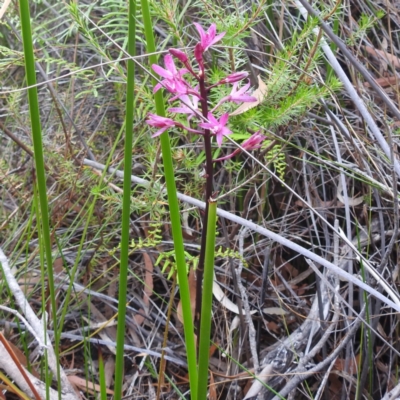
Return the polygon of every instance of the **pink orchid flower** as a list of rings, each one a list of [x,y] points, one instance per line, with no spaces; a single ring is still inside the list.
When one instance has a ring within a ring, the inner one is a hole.
[[[254,97],[249,95],[246,92],[250,86],[250,82],[238,90],[237,88],[239,83],[235,82],[232,87],[231,93],[227,96],[223,97],[212,110],[213,111],[219,107],[219,106],[225,102],[230,101],[235,103],[248,102],[254,102],[258,100]]]
[[[184,126],[184,125],[169,118],[163,117],[155,114],[149,113],[148,116],[149,117],[146,123],[151,126],[158,128],[162,128],[152,135],[153,138],[160,135],[168,129],[174,126],[188,131],[197,134],[203,135],[204,132],[194,129],[188,126]]]
[[[260,133],[260,131],[257,131],[242,143],[241,146],[244,149],[248,151],[259,149],[266,138],[265,136]],[[214,162],[226,160],[235,156],[241,152],[242,151],[239,147],[230,154],[224,157],[219,158],[215,160],[214,161]]]
[[[181,94],[186,94],[188,91],[188,85],[182,77],[182,76],[189,71],[185,68],[178,71],[170,54],[167,54],[164,58],[165,69],[155,64],[152,65],[152,69],[159,75],[165,79],[160,83],[155,86],[153,92],[156,93],[160,88],[164,87],[172,93]]]
[[[228,100],[225,101],[227,101],[236,102],[234,103],[249,102],[253,102],[258,100],[255,97],[251,96],[246,93],[250,86],[250,82],[248,83],[238,90],[237,89],[239,83],[235,82],[232,87],[232,90],[229,96],[227,96]]]
[[[223,137],[232,133],[226,126],[229,116],[228,112],[222,115],[219,121],[213,116],[211,112],[209,112],[207,117],[209,122],[204,122],[199,124],[199,126],[205,129],[209,129],[212,134],[216,136],[217,143],[220,148],[222,144]]]
[[[220,85],[228,83],[233,83],[238,82],[248,77],[249,74],[246,72],[235,72],[231,74],[222,79],[216,83],[212,85],[208,88],[209,90]]]
[[[209,47],[210,47],[223,38],[224,37],[225,33],[225,32],[220,33],[222,34],[216,35],[216,26],[215,24],[211,24],[211,25],[207,32],[205,32],[203,28],[200,24],[196,23],[194,23],[195,26],[200,36],[200,42],[202,49],[203,52],[207,51]]]
[[[227,76],[220,81],[219,84],[232,83],[238,82],[248,77],[248,72],[244,72],[235,72]]]
[[[254,150],[260,148],[266,137],[259,132],[261,131],[257,131],[251,136],[242,143],[241,146],[242,147],[246,150],[251,151],[249,150]]]
[[[146,122],[149,125],[158,128],[162,128],[152,135],[153,138],[158,136],[162,134],[163,132],[172,127],[176,125],[175,121],[169,118],[164,117],[154,114],[150,113],[148,114],[149,118]]]
[[[188,95],[183,95],[178,98],[182,101],[182,103],[180,107],[173,107],[168,109],[169,112],[177,113],[188,114],[188,119],[189,121],[192,117],[196,115],[196,112],[195,112],[198,108],[199,98],[196,96],[191,96],[191,100]]]

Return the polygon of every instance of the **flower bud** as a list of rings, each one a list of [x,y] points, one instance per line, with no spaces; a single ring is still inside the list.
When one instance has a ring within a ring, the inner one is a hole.
[[[176,49],[169,49],[170,54],[172,55],[178,59],[184,64],[186,64],[188,61],[188,56],[183,51]]]
[[[203,48],[199,42],[195,47],[194,50],[194,55],[202,70],[203,70],[203,55],[204,51]]]
[[[228,83],[234,83],[240,81],[244,79],[249,75],[248,72],[234,72],[226,77],[220,81],[221,84]]]
[[[241,146],[246,150],[255,150],[260,148],[266,138],[264,135],[262,135],[260,131],[257,131],[242,143]]]

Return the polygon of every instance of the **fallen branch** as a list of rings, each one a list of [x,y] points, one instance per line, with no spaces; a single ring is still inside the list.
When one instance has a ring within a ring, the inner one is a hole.
[[[7,351],[4,347],[2,343],[0,343],[0,366],[5,372],[18,386],[21,390],[31,398],[35,398],[34,394],[31,389],[28,383],[23,376]],[[29,371],[25,369],[25,373],[28,378],[30,382],[35,388],[39,395],[42,399],[46,399],[46,386],[44,382],[32,375]],[[49,400],[59,400],[59,396],[57,391],[49,387]],[[61,399],[66,400],[72,400],[77,399],[74,392],[74,397],[67,395],[69,394],[62,393]]]
[[[36,335],[40,340],[39,345],[41,349],[47,352],[48,361],[48,365],[54,376],[57,376],[57,365],[56,356],[47,332],[44,331],[43,325],[32,309],[11,270],[9,266],[8,260],[1,248],[0,249],[0,262],[4,276],[10,290],[13,294],[18,305],[24,314],[31,328],[35,331]],[[60,368],[61,385],[62,391],[61,398],[64,400],[76,400],[77,396],[64,371]],[[20,379],[18,380],[11,375],[13,371],[8,360],[11,358],[1,344],[0,362],[1,368],[10,370],[10,376],[17,381],[21,388]],[[44,390],[46,390],[45,384],[35,378],[33,382],[37,389],[40,394],[40,387]],[[17,375],[22,376],[19,370]],[[3,353],[8,354],[7,359],[6,357]],[[48,347],[43,347],[44,343]],[[12,361],[11,359],[11,364],[15,365]],[[43,398],[46,397],[45,392]],[[58,395],[56,391],[57,398],[58,400]]]

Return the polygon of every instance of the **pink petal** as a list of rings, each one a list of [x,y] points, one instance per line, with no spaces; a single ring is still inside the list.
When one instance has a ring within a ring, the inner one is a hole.
[[[248,77],[249,74],[246,72],[235,72],[225,77],[222,81],[225,83],[234,83],[242,80]]]
[[[213,22],[209,28],[207,32],[208,38],[210,40],[214,39],[214,38],[216,34],[216,26]]]
[[[175,91],[178,93],[182,94],[186,94],[188,91],[188,89],[185,83],[182,79],[178,80],[179,79],[175,79]]]
[[[205,38],[206,40],[206,34],[201,25],[197,23],[194,23],[195,26],[200,36],[202,42],[203,42]]]
[[[209,112],[207,117],[208,117],[209,122],[210,120],[210,125],[215,126],[219,124],[218,120]]]
[[[168,109],[168,111],[172,113],[180,113],[189,114],[193,112],[187,107],[173,107]]]
[[[240,89],[238,89],[240,90],[236,92],[239,94],[242,94],[246,92],[250,86],[250,81],[249,83],[245,85]]]
[[[254,102],[258,100],[254,97],[246,94],[245,95],[237,96],[233,96],[235,97],[231,99],[231,101],[236,103],[247,102]]]
[[[159,128],[174,126],[175,122],[170,118],[163,117],[149,112],[148,117],[147,124],[148,124],[155,127],[161,127]]]
[[[229,113],[226,113],[222,115],[220,119],[219,124],[224,126],[224,124],[225,126],[227,122],[229,117]]]
[[[221,130],[223,135],[226,136],[231,134],[232,132],[231,130],[225,127],[224,126]]]
[[[223,135],[224,134],[220,133],[216,135],[216,140],[219,148],[220,147],[221,147],[223,139]]]
[[[206,129],[210,129],[214,127],[214,125],[209,123],[199,123],[199,127]]]
[[[164,80],[162,83],[162,87],[163,87],[169,91],[169,92],[174,93],[175,91],[175,86],[176,86],[173,80]]]
[[[154,64],[153,63],[152,68],[156,73],[162,77],[167,79],[171,79],[172,78],[172,74],[168,71],[159,66],[159,65]]]
[[[226,32],[222,32],[222,33],[218,35],[213,39],[212,44],[214,44],[220,40],[225,36]]]
[[[169,54],[167,54],[164,58],[164,62],[167,69],[173,75],[171,76],[175,76],[177,74],[177,70],[174,63],[172,56]]]
[[[242,145],[243,148],[249,150],[254,150],[259,148],[262,146],[262,142],[267,138],[263,135],[262,135],[259,131],[255,133],[250,137],[243,142]]]
[[[159,83],[154,87],[153,92],[154,93],[155,93],[160,89],[163,87],[161,83]]]
[[[181,77],[185,74],[189,72],[189,70],[185,68],[184,68],[180,70],[179,70],[177,74],[177,76]]]
[[[179,98],[180,100],[185,102],[189,104],[191,104],[191,103],[190,99],[188,95],[183,95],[179,96]]]
[[[159,130],[151,136],[153,138],[159,136],[169,128],[167,127],[165,127]]]
[[[234,82],[232,86],[231,95],[236,93],[237,92],[237,88],[239,84],[239,82]]]

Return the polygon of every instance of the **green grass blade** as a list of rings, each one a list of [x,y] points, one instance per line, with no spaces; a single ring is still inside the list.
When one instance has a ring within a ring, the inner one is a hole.
[[[215,239],[216,235],[216,219],[217,203],[210,199],[209,202],[209,208],[206,243],[204,270],[202,303],[201,314],[199,350],[198,380],[204,384],[199,385],[198,390],[198,400],[207,400],[208,384],[207,386],[208,378],[209,350],[210,345],[212,302],[212,294],[214,271]]]
[[[54,327],[54,347],[57,365],[57,377],[59,396],[61,399],[61,386],[59,356],[59,338],[57,326],[57,317],[56,298],[53,273],[49,213],[48,207],[47,192],[42,141],[41,124],[37,89],[36,84],[36,71],[30,17],[29,0],[19,0],[22,35],[26,76],[28,87],[28,96],[35,164],[36,174],[36,182],[38,190],[40,213],[41,218],[38,222],[38,229],[41,229],[41,234],[47,268],[44,268],[44,263],[42,263],[42,271],[47,273],[48,282]],[[50,388],[51,382],[46,382]],[[43,251],[42,245],[41,252]]]
[[[132,154],[133,132],[134,104],[135,65],[133,60],[127,60],[127,79],[125,128],[124,167],[123,194],[122,224],[121,233],[121,242],[119,294],[117,336],[116,359],[115,384],[114,389],[115,394],[113,399],[120,400],[122,396],[122,390],[124,371],[124,359],[125,325],[127,289],[128,263],[130,235],[129,234],[130,222],[131,188]],[[136,25],[135,21],[136,15],[136,0],[129,0],[128,21],[129,26],[128,31],[128,52],[130,56],[134,56],[136,51]]]
[[[107,389],[105,376],[105,372],[103,356],[101,350],[101,348],[99,348],[99,359],[98,357],[99,365],[99,372],[100,392],[100,400],[107,400]]]
[[[183,314],[185,338],[191,393],[191,400],[197,400],[198,377],[197,376],[197,361],[194,332],[194,326],[192,317],[189,287],[187,275],[180,216],[174,173],[170,143],[168,133],[164,132],[160,137],[164,168],[164,172],[167,190],[171,224],[179,282],[179,287]],[[147,0],[141,0],[143,20],[147,45],[147,52],[151,54],[156,51],[153,31],[154,32],[151,18],[149,4]],[[157,114],[161,116],[165,116],[164,100],[160,90],[155,95],[155,101]],[[149,56],[150,65],[157,63],[157,56],[153,54]]]

